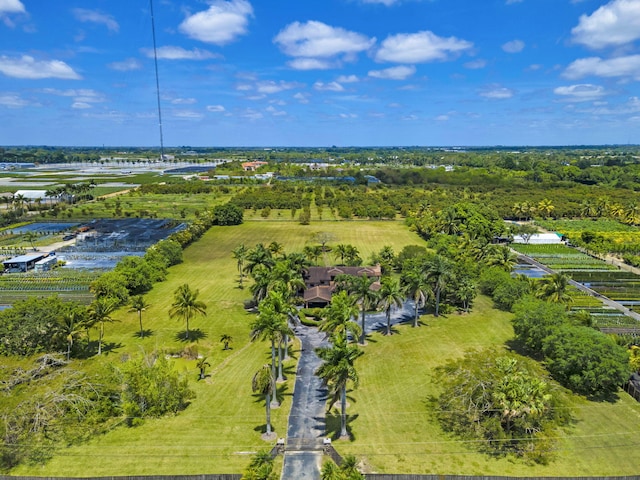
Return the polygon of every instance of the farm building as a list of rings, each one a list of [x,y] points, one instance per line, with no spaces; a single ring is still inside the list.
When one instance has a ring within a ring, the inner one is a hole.
[[[545,244],[560,244],[564,242],[564,238],[563,235],[556,233],[540,233],[540,234],[532,234],[528,241],[520,235],[515,235],[513,238],[513,243],[538,245]]]
[[[41,260],[47,256],[47,253],[35,253],[33,254],[27,254],[12,258],[8,260],[3,261],[4,268],[6,272],[25,272],[34,268],[37,262]]]
[[[55,255],[51,255],[36,262],[33,269],[37,272],[43,272],[48,271],[53,269],[57,263],[57,259]]]
[[[25,200],[32,201],[39,199],[43,200],[48,197],[46,196],[47,190],[19,190],[15,192],[14,198],[22,195]]]

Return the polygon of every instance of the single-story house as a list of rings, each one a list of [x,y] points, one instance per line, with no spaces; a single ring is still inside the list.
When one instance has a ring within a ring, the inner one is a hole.
[[[267,165],[268,165],[268,162],[260,161],[254,161],[252,162],[248,162],[242,163],[242,167],[244,171],[255,171],[262,166]]]
[[[332,294],[335,289],[335,280],[337,276],[342,275],[362,276],[365,275],[375,280],[370,289],[378,291],[380,288],[381,268],[379,264],[375,266],[341,267],[308,267],[305,271],[304,276],[304,280],[306,288],[303,294],[304,303],[306,308],[324,307],[328,305],[331,301]]]

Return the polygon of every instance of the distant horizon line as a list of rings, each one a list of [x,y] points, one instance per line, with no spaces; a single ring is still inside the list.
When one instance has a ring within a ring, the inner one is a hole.
[[[323,146],[319,145],[313,146],[289,146],[281,145],[271,146],[267,145],[261,146],[240,146],[186,145],[168,146],[164,144],[164,149],[180,149],[184,150],[195,149],[211,149],[266,150],[289,149],[412,149],[449,149],[453,150],[470,149],[521,149],[525,148],[542,149],[583,148],[637,147],[640,147],[640,143],[612,143],[610,144],[545,144],[535,145],[531,144],[509,145],[502,144],[470,145],[459,144],[445,145],[363,145]],[[36,144],[26,144],[22,145],[0,145],[4,149],[10,148],[87,149],[143,149],[160,151],[161,147],[157,146],[133,145],[60,145]]]

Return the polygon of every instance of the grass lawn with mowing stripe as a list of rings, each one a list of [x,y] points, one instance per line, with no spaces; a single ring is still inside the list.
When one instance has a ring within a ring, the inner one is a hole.
[[[249,324],[256,317],[243,309],[243,300],[250,297],[250,291],[238,289],[236,263],[230,252],[241,243],[251,247],[258,243],[281,242],[288,252],[300,251],[317,231],[332,233],[336,239],[333,243],[355,244],[364,259],[389,244],[398,252],[404,245],[425,243],[400,222],[329,222],[306,226],[290,221],[249,222],[235,227],[213,227],[202,239],[184,251],[184,263],[171,268],[166,281],[158,284],[144,298],[152,305],[143,312],[143,328],[152,332],[141,340],[138,336],[139,327],[137,313],[128,313],[126,307],[111,315],[118,321],[105,327],[105,341],[109,346],[108,352],[100,358],[74,362],[76,367],[91,371],[95,363],[104,361],[118,363],[127,356],[159,350],[171,355],[193,346],[212,363],[206,380],[197,382],[196,360],[175,359],[175,367],[187,373],[197,396],[187,409],[175,417],[147,421],[135,428],[120,427],[83,445],[60,450],[53,459],[43,466],[21,466],[11,471],[13,475],[62,476],[93,476],[218,473],[239,473],[247,466],[250,454],[262,448],[270,448],[274,442],[265,442],[260,438],[265,422],[264,402],[251,394],[252,375],[271,358],[268,342],[249,343]],[[173,300],[173,291],[184,282],[201,292],[199,298],[207,303],[207,318],[193,318],[189,327],[200,339],[188,342],[183,339],[185,325],[179,320],[169,318],[167,313]],[[294,358],[289,362],[288,382],[280,386],[283,400],[282,407],[272,411],[272,421],[278,436],[285,436],[294,383],[295,359],[298,355],[298,343],[290,349]],[[232,350],[224,351],[219,339],[223,333],[233,336]]]
[[[494,458],[476,452],[473,446],[443,432],[427,408],[429,398],[440,393],[433,377],[434,368],[471,350],[492,347],[505,348],[505,343],[513,337],[509,314],[492,309],[490,300],[479,296],[470,315],[452,314],[436,318],[431,315],[422,316],[423,326],[417,329],[404,325],[397,327],[398,334],[388,337],[377,333],[372,335],[364,349],[366,354],[355,363],[360,376],[360,388],[350,392],[350,408],[352,441],[336,440],[333,444],[341,454],[351,453],[363,459],[371,471],[390,473],[537,476],[637,475],[640,462],[637,434],[640,429],[640,404],[621,391],[617,403],[593,402],[567,393],[575,424],[559,433],[556,458],[548,465],[530,465],[512,459]]]

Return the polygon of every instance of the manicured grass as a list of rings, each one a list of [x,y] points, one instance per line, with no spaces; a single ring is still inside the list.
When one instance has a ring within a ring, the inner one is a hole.
[[[556,459],[546,466],[530,465],[511,459],[498,459],[477,453],[471,445],[444,433],[430,412],[427,403],[439,390],[433,376],[434,368],[471,350],[491,347],[504,348],[513,335],[509,320],[510,314],[493,310],[487,298],[477,298],[472,314],[466,315],[452,314],[445,317],[422,316],[423,326],[415,330],[406,324],[397,328],[398,334],[388,338],[377,333],[370,338],[363,357],[356,363],[361,381],[360,388],[350,392],[350,408],[352,441],[337,440],[333,444],[341,454],[351,453],[363,459],[371,471],[390,473],[541,476],[636,475],[640,459],[636,439],[640,426],[640,405],[623,392],[616,403],[592,402],[567,393],[575,424],[561,433]]]
[[[241,304],[251,294],[238,288],[236,263],[231,256],[232,249],[242,243],[250,247],[259,242],[277,241],[283,244],[287,252],[300,251],[316,231],[332,232],[338,242],[355,244],[365,259],[384,245],[392,245],[397,252],[405,245],[423,242],[400,222],[330,222],[303,227],[295,222],[248,222],[238,227],[214,227],[198,242],[185,250],[185,263],[171,268],[167,281],[157,285],[146,297],[151,306],[143,314],[143,326],[152,333],[142,339],[138,338],[138,317],[124,308],[112,316],[120,321],[106,326],[105,340],[110,346],[109,352],[100,359],[95,358],[76,364],[90,372],[98,361],[119,362],[127,356],[157,350],[177,354],[193,344],[211,362],[210,375],[205,381],[197,382],[196,360],[175,360],[176,367],[188,374],[197,397],[185,411],[172,418],[146,421],[142,426],[134,428],[120,427],[84,445],[63,449],[44,466],[21,466],[10,473],[17,475],[63,476],[87,476],[218,473],[239,473],[246,467],[251,453],[274,444],[260,439],[265,422],[264,402],[251,393],[251,378],[260,366],[269,361],[269,348],[267,342],[249,343],[249,325],[256,315],[245,312]],[[200,292],[200,298],[207,303],[207,318],[194,318],[189,327],[202,338],[187,343],[177,336],[184,335],[184,326],[180,321],[169,319],[167,314],[176,287],[185,282]],[[281,386],[283,403],[281,408],[272,411],[273,424],[278,436],[285,436],[294,382],[295,359],[291,359],[287,383]],[[233,336],[232,350],[224,351],[219,340],[222,333]],[[294,357],[298,357],[297,344],[291,350]]]

